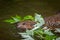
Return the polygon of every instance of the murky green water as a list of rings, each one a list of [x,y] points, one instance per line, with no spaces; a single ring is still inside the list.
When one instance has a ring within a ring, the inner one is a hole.
[[[32,15],[33,17],[34,13],[39,13],[43,15],[45,17],[46,17],[56,14],[56,12],[60,10],[60,4],[59,6],[60,2],[59,0],[53,0],[55,1],[50,0],[46,1],[48,0],[44,1],[36,0],[35,1],[33,0],[27,1],[29,0],[21,0],[23,1],[17,0],[8,0],[4,1],[6,0],[1,0],[0,3],[0,40],[18,40],[20,39],[15,37],[11,34],[13,34],[12,31],[16,29],[13,29],[13,27],[10,27],[10,25],[6,23],[5,23],[2,21],[11,17],[9,16],[15,16],[16,14],[22,16],[22,17],[26,15]],[[12,28],[12,29],[11,30],[11,28]]]

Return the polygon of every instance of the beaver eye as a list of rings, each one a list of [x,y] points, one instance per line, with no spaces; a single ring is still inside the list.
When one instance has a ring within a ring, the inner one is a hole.
[[[21,24],[24,25],[25,25],[25,23]]]

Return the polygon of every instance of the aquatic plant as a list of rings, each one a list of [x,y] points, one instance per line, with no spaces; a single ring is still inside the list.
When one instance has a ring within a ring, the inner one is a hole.
[[[21,21],[21,17],[17,15],[15,17],[11,16],[11,18],[6,20],[3,21],[11,24]]]
[[[19,34],[24,38],[26,38],[21,40],[56,40],[57,36],[50,31],[52,30],[46,29],[48,30],[43,30],[42,27],[42,25],[46,24],[45,23],[44,18],[40,15],[36,13],[35,12],[35,17],[33,17],[30,15],[25,16],[23,19],[19,16],[17,14],[14,18],[12,15],[11,19],[3,20],[6,22],[7,22],[11,24],[22,21],[23,20],[30,20],[28,19],[33,20],[36,22],[38,22],[33,26],[35,27],[30,30],[27,29],[26,32],[20,33],[22,32],[17,33]]]

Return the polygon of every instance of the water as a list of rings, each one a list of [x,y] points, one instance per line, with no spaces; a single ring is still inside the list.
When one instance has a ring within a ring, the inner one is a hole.
[[[25,15],[31,15],[34,16],[34,13],[39,13],[42,14],[44,17],[47,17],[56,14],[57,11],[58,11],[60,8],[59,8],[60,6],[59,6],[59,1],[57,0],[57,1],[52,1],[52,0],[51,1],[48,1],[46,0],[46,1],[40,1],[40,0],[36,0],[35,2],[34,0],[28,1],[28,0],[26,0],[24,1],[24,0],[20,1],[19,0],[15,0],[15,1],[14,0],[6,0],[6,1],[2,0],[0,1],[0,40],[21,40],[18,37],[14,37],[14,35],[11,35],[14,34],[15,31],[15,29],[13,29],[13,27],[10,27],[11,25],[8,24],[3,22],[3,20],[10,18],[10,16],[15,16],[16,14],[21,16],[24,17]],[[58,3],[57,2],[58,2]],[[58,5],[57,5],[58,4]],[[13,31],[13,32],[12,32]]]

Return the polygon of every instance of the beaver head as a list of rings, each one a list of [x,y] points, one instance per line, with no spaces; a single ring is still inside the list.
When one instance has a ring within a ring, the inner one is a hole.
[[[36,22],[29,20],[25,20],[27,21],[23,21],[16,24],[16,26],[17,30],[21,31],[25,31],[26,29],[30,30],[30,29],[34,28],[34,24],[36,24]]]

